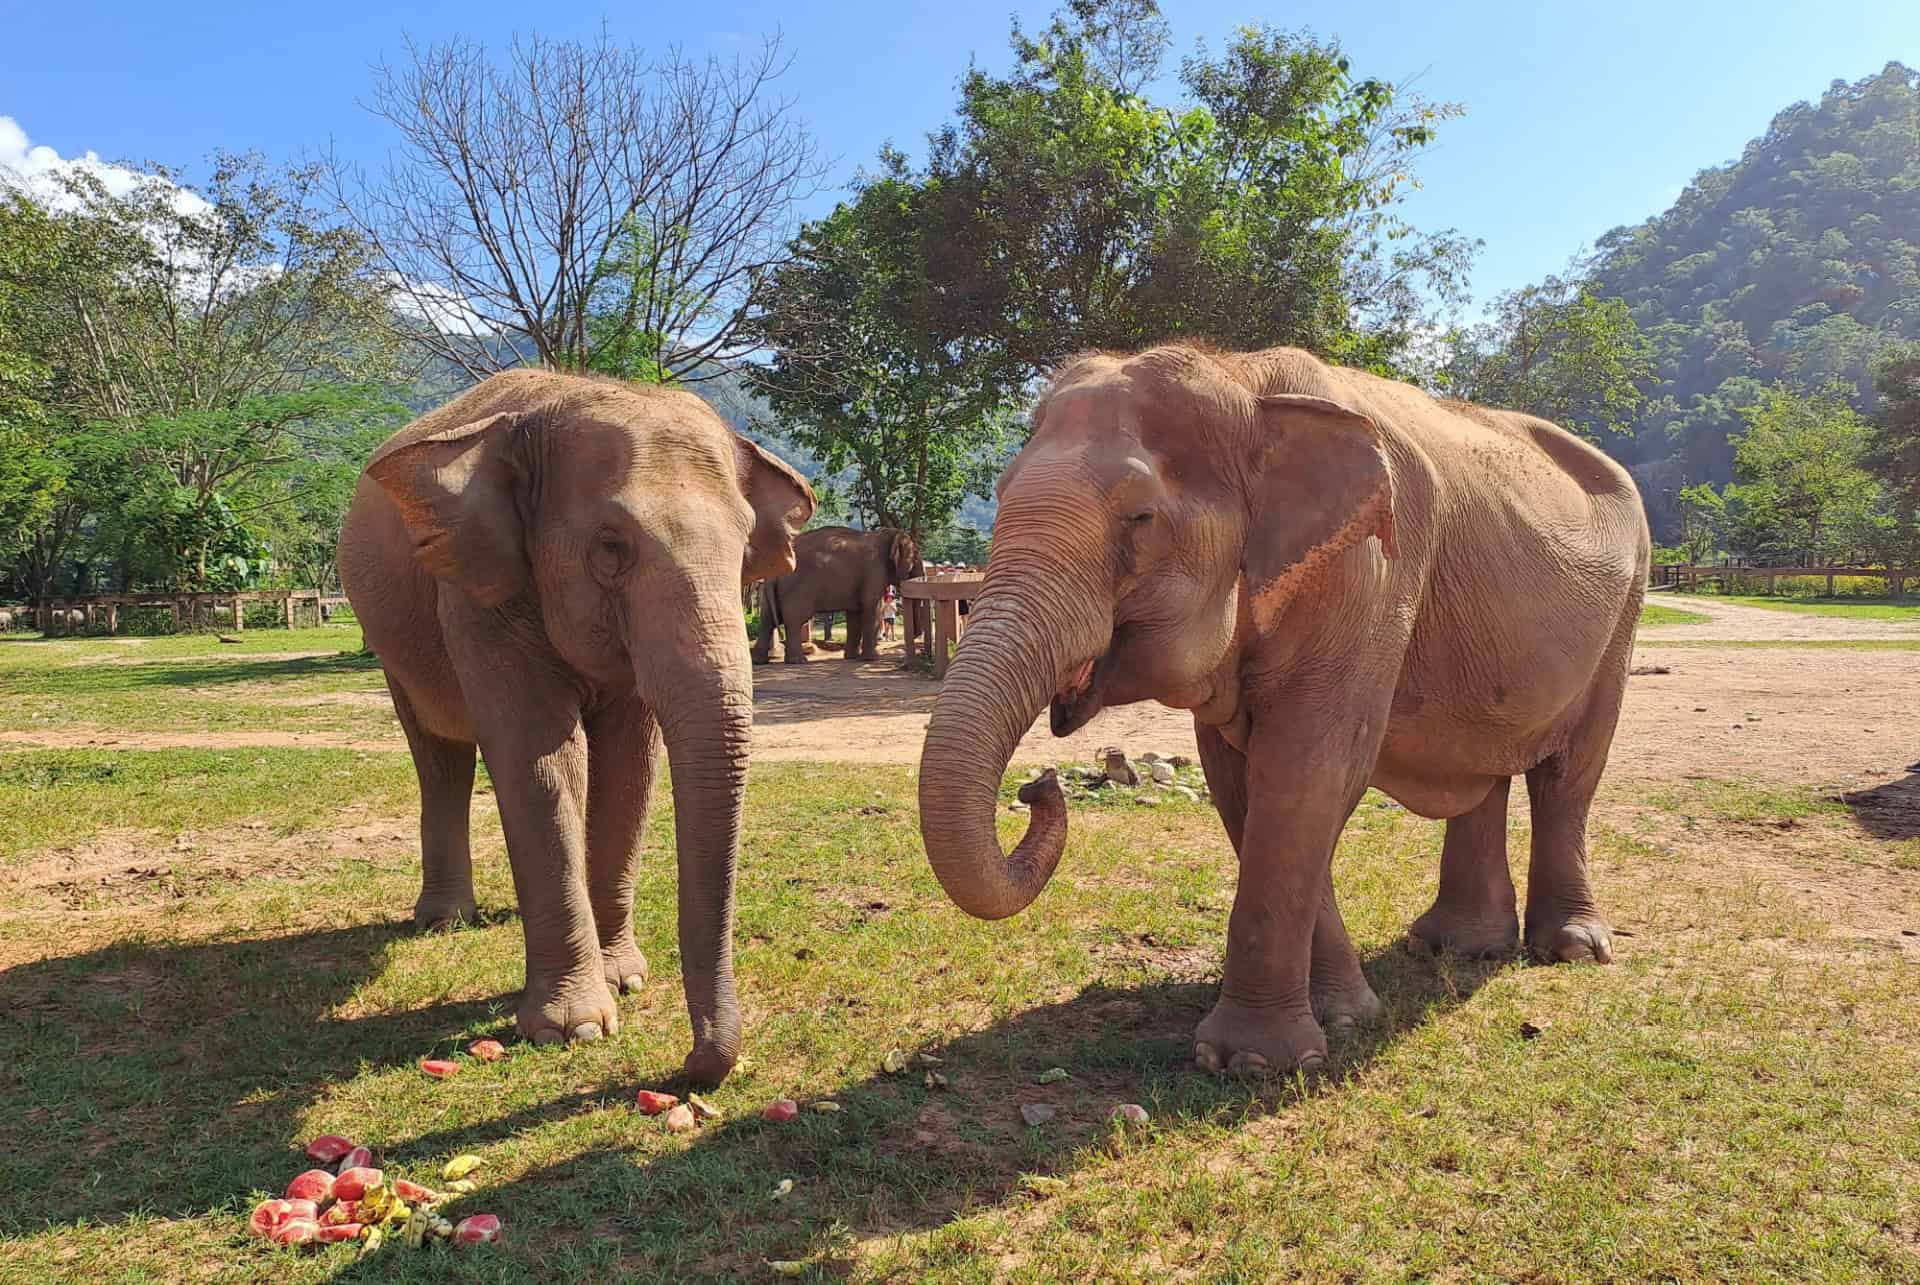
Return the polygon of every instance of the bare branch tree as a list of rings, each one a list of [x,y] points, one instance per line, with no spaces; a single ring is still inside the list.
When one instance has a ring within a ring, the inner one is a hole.
[[[395,298],[397,322],[408,339],[473,376],[527,363],[649,377],[700,377],[747,349],[740,325],[770,267],[784,259],[796,205],[816,192],[825,169],[813,138],[772,88],[791,63],[775,34],[755,54],[729,63],[669,50],[657,61],[602,34],[593,44],[516,39],[501,64],[469,40],[409,50],[406,66],[379,68],[369,109],[396,129],[400,145],[375,180],[333,158],[329,168],[341,210],[376,246]]]

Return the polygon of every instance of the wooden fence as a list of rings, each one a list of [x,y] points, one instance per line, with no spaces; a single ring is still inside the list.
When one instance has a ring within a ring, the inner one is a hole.
[[[901,596],[910,613],[931,608],[933,613],[932,656],[934,677],[943,678],[947,672],[952,647],[957,644],[964,631],[962,604],[972,600],[985,576],[980,572],[967,571],[931,571],[927,576],[907,581],[901,588]],[[913,626],[915,616],[910,614],[907,635],[908,656],[913,656],[915,630]]]
[[[1696,590],[1702,580],[1718,580],[1728,589],[1736,581],[1763,581],[1768,593],[1773,593],[1778,579],[1796,577],[1824,579],[1826,596],[1834,596],[1836,577],[1878,578],[1886,582],[1889,597],[1902,598],[1906,580],[1920,575],[1920,568],[1880,568],[1840,566],[1795,567],[1706,565],[1700,564],[1655,565],[1649,574],[1652,586]]]
[[[225,593],[116,593],[51,597],[40,600],[35,609],[36,622],[45,634],[52,635],[95,632],[97,621],[103,620],[106,634],[118,633],[121,608],[166,608],[177,632],[184,625],[197,628],[204,617],[237,631],[244,630],[246,605],[261,603],[277,605],[285,627],[293,629],[300,605],[311,605],[316,621],[323,620],[332,608],[346,600],[314,589]]]

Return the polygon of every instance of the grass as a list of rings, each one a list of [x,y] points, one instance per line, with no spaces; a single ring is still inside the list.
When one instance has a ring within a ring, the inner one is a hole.
[[[1606,969],[1414,958],[1402,946],[1406,923],[1432,899],[1441,829],[1370,793],[1346,828],[1336,869],[1342,910],[1385,1011],[1379,1023],[1334,1037],[1331,1072],[1315,1080],[1218,1081],[1191,1068],[1191,1030],[1214,1002],[1236,872],[1218,820],[1206,805],[1076,799],[1067,859],[1025,915],[988,925],[955,912],[928,871],[917,837],[914,774],[906,767],[758,764],[742,833],[736,945],[749,1060],[712,1096],[725,1118],[685,1138],[630,1110],[636,1087],[671,1089],[690,1039],[678,981],[670,790],[656,792],[634,926],[656,974],[613,1039],[564,1051],[520,1046],[510,1035],[524,942],[486,779],[474,807],[480,924],[449,935],[415,936],[403,924],[417,889],[413,776],[404,751],[190,746],[0,751],[0,1281],[543,1281],[771,1279],[768,1260],[801,1261],[812,1280],[1913,1279],[1920,1276],[1920,959],[1888,924],[1920,925],[1920,838],[1892,793],[1869,813],[1796,786],[1718,779],[1613,789],[1593,830],[1593,863],[1620,957]],[[205,637],[0,643],[0,729],[83,739],[90,728],[393,733],[375,702],[312,703],[379,689],[352,629],[249,632],[238,647]],[[482,1188],[462,1205],[502,1215],[509,1239],[482,1251],[291,1254],[248,1238],[244,1214],[305,1166],[299,1145],[323,1131],[364,1139],[394,1174],[430,1180],[452,1154],[483,1155]],[[488,1034],[508,1041],[508,1058],[431,1081],[415,1065]],[[948,1088],[881,1067],[893,1047],[937,1057]],[[781,1094],[844,1108],[772,1126],[757,1111]],[[1113,1105],[1133,1101],[1152,1112],[1143,1131],[1109,1124]],[[1518,804],[1509,842],[1521,875],[1529,835]],[[1018,1104],[1056,1105],[1053,1122],[1029,1129]]]
[[[376,659],[363,653],[360,630],[349,622],[307,629],[246,631],[238,644],[225,644],[209,633],[163,637],[48,639],[23,634],[0,639],[0,730],[44,736],[76,731],[165,732],[173,736],[255,729],[285,737],[298,732],[401,743]]]
[[[1822,650],[1888,651],[1920,651],[1920,639],[1683,639],[1642,638],[1643,645],[1663,648],[1685,648],[1708,649],[1796,648]]]
[[[1862,620],[1920,623],[1920,602],[1912,598],[1894,599],[1850,598],[1800,598],[1758,595],[1725,596],[1722,601],[1778,611]]]
[[[1641,627],[1697,624],[1709,622],[1710,617],[1704,614],[1670,607],[1653,603],[1647,603],[1642,606],[1639,622]]]

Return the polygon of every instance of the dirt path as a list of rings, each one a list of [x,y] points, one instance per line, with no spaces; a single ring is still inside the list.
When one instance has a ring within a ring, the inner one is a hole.
[[[1920,640],[1920,625],[1779,612],[1690,597],[1677,604],[1713,617],[1710,623],[1643,629],[1632,678],[1610,767],[1612,779],[1662,780],[1688,776],[1749,777],[1785,783],[1858,783],[1893,776],[1920,755],[1920,736],[1906,713],[1920,687],[1920,651],[1701,646],[1717,641]],[[915,765],[939,687],[921,673],[905,671],[897,642],[875,662],[847,662],[835,651],[820,651],[805,665],[773,664],[756,668],[756,758]],[[124,732],[102,727],[71,726],[58,729],[0,732],[0,748],[87,748],[114,749],[298,747],[404,750],[397,726],[391,736],[295,731]],[[1190,716],[1152,704],[1107,711],[1071,738],[1054,739],[1040,716],[1013,758],[1018,766],[1090,760],[1103,745],[1195,755]],[[353,693],[352,698],[386,699],[382,693]]]
[[[1649,603],[1711,617],[1706,623],[1657,626],[1641,630],[1642,644],[1666,641],[1820,640],[1829,641],[1893,640],[1920,641],[1920,622],[1894,621],[1851,618],[1770,609],[1726,602],[1708,595],[1677,595],[1666,593],[1649,595]]]

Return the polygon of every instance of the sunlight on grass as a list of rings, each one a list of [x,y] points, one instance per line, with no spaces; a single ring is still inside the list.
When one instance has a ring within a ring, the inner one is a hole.
[[[1433,891],[1440,827],[1370,794],[1347,829],[1336,871],[1344,912],[1386,1011],[1378,1025],[1335,1037],[1332,1073],[1313,1084],[1219,1081],[1191,1069],[1191,1030],[1214,999],[1235,864],[1216,817],[1203,805],[1080,808],[1055,882],[1027,914],[995,925],[968,920],[946,903],[919,850],[910,770],[771,764],[756,768],[743,838],[736,937],[749,1060],[712,1098],[725,1118],[686,1138],[630,1110],[636,1086],[671,1088],[690,1038],[678,987],[669,793],[650,823],[635,925],[655,980],[623,1005],[618,1037],[565,1051],[522,1047],[509,1034],[524,945],[489,799],[479,801],[475,856],[485,925],[422,938],[401,927],[417,887],[405,756],[303,752],[213,757],[185,751],[141,755],[0,754],[6,815],[52,791],[66,824],[13,845],[21,860],[110,824],[167,834],[193,816],[311,827],[297,868],[242,870],[181,896],[139,884],[59,917],[21,904],[0,916],[0,1178],[0,1277],[177,1279],[187,1263],[223,1279],[376,1280],[765,1278],[767,1259],[808,1260],[816,1280],[1431,1277],[1580,1279],[1912,1276],[1920,998],[1910,964],[1850,955],[1771,884],[1723,884],[1700,855],[1599,826],[1594,857],[1602,900],[1626,935],[1611,969],[1415,959],[1400,940]],[[247,1239],[243,1213],[303,1167],[297,1144],[319,1132],[343,1132],[377,1147],[391,1172],[423,1179],[464,1150],[484,1155],[483,1188],[463,1205],[503,1216],[509,1241],[480,1255],[387,1253],[356,1267],[345,1250],[295,1257]],[[1645,804],[1648,814],[1823,819],[1833,807],[1805,794],[1709,781]],[[486,1034],[508,1040],[509,1058],[434,1082],[415,1066]],[[843,1111],[770,1126],[756,1113],[774,1095],[840,1102]],[[936,1054],[948,1088],[879,1066],[891,1047]],[[1153,1113],[1144,1131],[1106,1122],[1123,1100]],[[1043,1128],[1019,1122],[1021,1101],[1059,1108]],[[1060,1191],[1029,1190],[1025,1173],[1062,1178]],[[369,819],[330,832],[327,814]],[[1025,818],[1002,814],[1008,842]]]
[[[1641,627],[1707,623],[1711,617],[1701,613],[1678,609],[1654,603],[1647,603],[1642,606],[1639,621]]]

